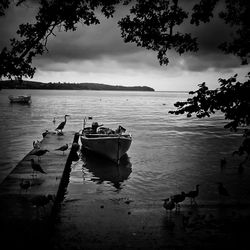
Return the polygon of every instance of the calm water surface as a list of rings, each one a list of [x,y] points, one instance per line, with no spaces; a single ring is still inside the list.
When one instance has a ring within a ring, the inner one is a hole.
[[[250,198],[249,182],[250,178],[250,171],[246,168],[243,174],[238,174],[237,169],[240,159],[236,157],[232,158],[231,153],[240,145],[242,138],[240,134],[232,133],[223,129],[224,123],[223,117],[218,114],[209,119],[186,118],[185,116],[177,116],[168,114],[176,101],[184,100],[188,95],[187,93],[173,92],[138,92],[80,91],[16,90],[1,90],[0,95],[0,131],[1,135],[0,152],[0,180],[4,179],[11,170],[32,148],[32,141],[42,139],[41,135],[46,129],[52,130],[62,121],[65,114],[71,115],[64,130],[77,131],[81,129],[84,116],[93,116],[94,120],[114,129],[120,124],[126,128],[133,136],[133,141],[128,154],[129,158],[119,170],[110,166],[106,167],[104,171],[99,168],[100,162],[93,162],[87,165],[84,159],[73,163],[68,190],[65,200],[82,200],[82,189],[88,190],[89,194],[98,198],[104,195],[110,199],[124,197],[139,202],[155,203],[173,193],[192,190],[196,184],[201,184],[199,202],[204,203],[214,202],[218,198],[216,194],[217,189],[216,182],[221,181],[227,186],[231,194],[230,199],[234,201],[239,200],[246,200]],[[26,105],[10,104],[8,100],[8,94],[26,94],[32,94],[32,105]],[[220,171],[220,160],[223,156],[228,159],[228,165],[224,171]],[[52,121],[55,116],[56,124],[54,125]],[[65,205],[70,207],[70,202]]]

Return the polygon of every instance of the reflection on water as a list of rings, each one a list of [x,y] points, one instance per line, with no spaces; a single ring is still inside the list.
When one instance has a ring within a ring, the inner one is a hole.
[[[122,183],[126,180],[127,180],[132,171],[132,165],[127,154],[126,154],[121,158],[120,163],[118,166],[116,163],[109,160],[96,154],[92,153],[86,150],[82,156],[83,166],[83,171],[84,173],[88,172],[88,175],[90,172],[92,176],[89,179],[94,182],[98,184],[100,184],[104,182],[107,182],[112,185],[117,189],[122,189]],[[84,174],[83,177],[85,176]]]

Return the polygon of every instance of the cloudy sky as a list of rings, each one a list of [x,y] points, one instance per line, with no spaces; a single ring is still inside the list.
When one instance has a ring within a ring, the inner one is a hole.
[[[38,68],[33,80],[48,82],[88,82],[103,83],[113,85],[135,86],[142,85],[150,86],[158,91],[187,91],[197,89],[197,85],[205,81],[210,88],[215,88],[219,86],[218,82],[218,78],[226,78],[238,73],[243,78],[249,69],[240,65],[239,59],[229,55],[225,55],[217,49],[218,44],[225,39],[230,38],[230,31],[221,23],[214,20],[209,26],[201,25],[198,29],[193,30],[198,37],[200,44],[200,50],[196,53],[190,53],[180,56],[172,51],[169,52],[169,58],[170,62],[168,66],[161,66],[157,60],[156,53],[136,46],[135,44],[125,44],[122,39],[117,23],[118,20],[125,14],[123,9],[119,9],[116,13],[113,19],[106,19],[100,15],[101,24],[94,26],[87,27],[80,24],[76,32],[64,32],[57,30],[56,35],[49,40],[48,47],[49,52],[34,59],[34,65]],[[0,18],[0,49],[9,44],[9,38],[14,36],[18,26],[21,22],[30,20],[36,9],[29,6],[22,6],[18,8],[11,8],[7,11],[6,16]]]

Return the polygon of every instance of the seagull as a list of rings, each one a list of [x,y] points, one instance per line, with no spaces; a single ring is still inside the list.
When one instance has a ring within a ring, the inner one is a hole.
[[[165,209],[170,211],[171,212],[175,207],[175,202],[170,198],[165,199],[163,200],[164,202],[163,206]]]
[[[56,131],[60,130],[61,133],[65,125],[67,120],[66,119],[67,116],[68,116],[70,115],[66,115],[64,117],[65,120],[59,124],[57,128],[55,129]]]
[[[179,206],[180,207],[179,203],[185,200],[185,196],[186,196],[185,192],[181,192],[181,194],[177,194],[170,197],[172,201],[176,204],[176,212]]]
[[[218,192],[220,196],[229,196],[229,194],[227,190],[223,185],[223,183],[219,182],[218,185]]]
[[[38,156],[38,161],[40,161],[42,155],[46,154],[46,153],[50,151],[46,149],[39,149],[34,152],[30,154],[32,155],[34,155]]]
[[[34,177],[34,172],[39,172],[45,174],[47,173],[44,171],[39,163],[35,163],[34,159],[29,160],[31,161],[31,166],[33,170],[33,175]]]
[[[193,203],[197,204],[195,200],[196,196],[197,197],[199,193],[199,186],[201,185],[197,184],[196,186],[196,190],[191,191],[186,194],[186,197],[189,197],[191,202],[191,206]]]
[[[22,179],[19,185],[20,185],[21,191],[22,189],[25,190],[27,193],[27,191],[31,186],[31,184],[29,180],[26,180]]]
[[[63,156],[64,154],[64,150],[65,152],[68,148],[68,144],[66,144],[54,150],[58,150],[63,152]]]

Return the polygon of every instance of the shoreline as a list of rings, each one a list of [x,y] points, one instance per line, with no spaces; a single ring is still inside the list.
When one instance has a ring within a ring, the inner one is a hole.
[[[86,82],[82,83],[69,83],[53,82],[55,83],[50,82],[48,83],[33,81],[22,80],[21,82],[16,80],[3,80],[1,81],[0,82],[0,88],[3,89],[30,89],[63,90],[87,90],[108,91],[139,91],[152,92],[156,91],[152,88],[147,86],[131,86],[111,85],[99,83],[90,83]]]
[[[231,208],[227,206],[201,207],[203,208],[187,205],[181,208],[180,212],[171,211],[172,213],[167,212],[163,207],[155,206],[150,208],[146,206],[142,207],[134,202],[128,202],[122,199],[115,202],[110,200],[92,200],[90,196],[86,196],[86,199],[80,208],[74,206],[70,216],[63,217],[63,221],[59,222],[56,226],[57,229],[53,238],[52,243],[53,249],[115,249],[119,248],[124,249],[243,249],[250,241],[247,236],[250,232],[249,226],[250,220],[249,206],[242,208]],[[78,209],[81,209],[81,217],[77,213]],[[61,213],[64,214],[67,210],[65,212],[63,207]]]

